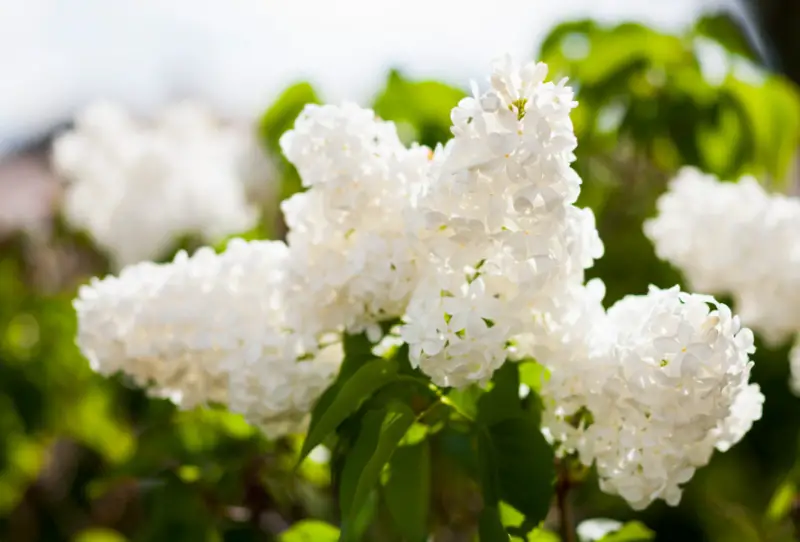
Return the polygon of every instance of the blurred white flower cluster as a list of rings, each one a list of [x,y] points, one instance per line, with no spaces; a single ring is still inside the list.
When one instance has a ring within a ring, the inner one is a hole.
[[[488,90],[464,99],[452,111],[454,139],[434,150],[400,144],[394,125],[357,106],[308,106],[281,142],[285,155],[296,166],[307,189],[282,205],[290,230],[285,245],[279,242],[234,242],[221,256],[202,250],[190,258],[183,254],[169,265],[141,264],[83,288],[76,303],[79,319],[79,343],[98,371],[131,373],[140,382],[152,380],[156,392],[178,397],[185,408],[210,400],[224,402],[273,435],[298,429],[311,405],[333,378],[341,359],[340,334],[364,332],[376,343],[381,336],[380,323],[401,318],[398,338],[409,345],[410,360],[439,386],[458,387],[486,383],[506,360],[535,356],[552,374],[544,388],[546,430],[563,452],[577,452],[584,463],[597,463],[605,489],[640,507],[660,497],[674,504],[695,468],[707,462],[714,448],[723,450],[738,440],[760,414],[760,391],[748,385],[752,336],[725,307],[710,298],[654,288],[648,295],[627,297],[607,313],[601,303],[605,287],[597,279],[584,285],[584,272],[603,251],[591,210],[575,208],[581,181],[571,167],[576,142],[569,114],[575,103],[569,86],[545,81],[546,66],[533,63],[519,68],[506,58],[495,63]],[[179,374],[192,375],[192,389],[184,389]]]
[[[687,167],[680,171],[658,203],[658,215],[645,224],[645,233],[653,242],[658,256],[680,269],[692,287],[711,293],[730,295],[742,320],[772,344],[781,343],[800,332],[800,238],[796,235],[800,228],[800,200],[780,194],[770,194],[753,178],[745,177],[736,182],[721,182],[715,177]],[[800,347],[793,350],[793,388],[800,391]]]
[[[55,172],[67,181],[62,204],[62,216],[71,228],[87,232],[101,250],[106,252],[115,268],[164,257],[181,236],[195,236],[203,242],[216,243],[230,235],[247,231],[255,225],[258,218],[257,208],[249,202],[247,196],[258,155],[255,138],[249,131],[233,125],[224,125],[198,103],[181,102],[163,109],[153,120],[146,122],[135,118],[119,107],[107,102],[100,102],[86,108],[76,119],[74,129],[60,136],[54,143],[52,161]],[[263,159],[258,167],[263,169],[268,163]],[[259,181],[269,177],[262,170]]]

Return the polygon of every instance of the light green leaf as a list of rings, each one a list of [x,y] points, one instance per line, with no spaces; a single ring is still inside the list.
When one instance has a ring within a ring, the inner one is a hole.
[[[556,534],[541,527],[532,528],[529,532],[525,532],[526,527],[521,527],[526,519],[521,513],[511,506],[501,500],[500,505],[500,513],[503,524],[509,531],[513,540],[519,539],[528,542],[560,542],[559,538]]]
[[[793,502],[799,490],[793,480],[788,480],[781,484],[774,494],[768,506],[766,514],[767,518],[771,521],[779,521],[787,516],[791,509]]]
[[[293,525],[287,530],[282,533],[279,538],[279,542],[335,542],[339,540],[339,529],[329,524],[320,521],[312,520],[303,520]]]
[[[374,111],[384,119],[397,122],[402,136],[402,127],[407,126],[411,128],[412,133],[408,133],[404,139],[417,141],[428,146],[433,146],[437,143],[445,141],[451,137],[450,128],[451,124],[450,111],[466,94],[461,90],[436,81],[410,81],[394,69],[389,76],[385,90],[374,101]]]
[[[541,528],[537,528],[530,532],[527,537],[527,542],[561,542],[560,537],[556,534],[551,531]]]
[[[424,440],[417,445],[400,447],[395,451],[390,462],[390,478],[384,489],[385,498],[390,513],[394,519],[398,530],[408,542],[422,542],[426,540],[428,532],[428,515],[430,503],[431,464],[429,442]]]
[[[337,390],[335,394],[331,393],[324,394],[320,401],[330,399],[330,403],[323,412],[315,406],[314,413],[320,416],[315,420],[313,418],[297,463],[302,462],[311,450],[321,443],[330,434],[349,416],[357,411],[363,403],[367,399],[376,391],[396,378],[398,370],[397,363],[393,360],[375,359],[362,366],[347,380],[337,385]]]
[[[536,392],[540,392],[543,384],[551,377],[547,368],[535,361],[530,360],[526,360],[519,362],[519,373],[520,383],[527,385],[532,390]]]
[[[83,531],[76,535],[72,542],[124,542],[128,539],[118,532],[110,529],[100,528],[92,528]]]
[[[478,401],[486,392],[477,385],[471,385],[461,389],[452,388],[447,394],[445,401],[455,407],[457,411],[469,419],[473,420],[477,418],[478,414]]]
[[[637,521],[634,521],[624,524],[620,529],[606,535],[601,540],[601,542],[646,542],[654,539],[655,533],[642,523]]]
[[[307,104],[320,102],[319,98],[312,86],[306,82],[302,82],[293,85],[286,89],[260,119],[258,128],[259,136],[266,147],[276,154],[280,152],[279,140],[283,133],[291,128],[296,118]]]

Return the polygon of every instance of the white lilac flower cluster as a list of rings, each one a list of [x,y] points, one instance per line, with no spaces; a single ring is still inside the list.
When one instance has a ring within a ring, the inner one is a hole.
[[[308,106],[280,143],[286,156],[296,166],[307,189],[283,203],[289,231],[286,242],[235,242],[220,256],[205,250],[167,265],[141,264],[83,288],[77,301],[80,346],[101,373],[127,372],[140,382],[151,381],[155,392],[177,397],[184,408],[211,400],[226,403],[274,436],[298,429],[313,402],[333,379],[341,359],[340,334],[364,332],[377,343],[383,321],[401,319],[396,339],[408,343],[411,362],[442,387],[459,387],[486,383],[506,360],[534,356],[551,372],[543,391],[546,404],[545,429],[564,453],[576,451],[585,463],[597,463],[605,490],[618,493],[638,507],[660,497],[674,503],[695,468],[707,462],[714,447],[723,450],[739,439],[760,414],[760,392],[748,384],[752,336],[726,308],[709,298],[664,289],[626,298],[607,313],[601,304],[605,286],[597,279],[584,284],[584,272],[604,251],[590,210],[575,207],[581,181],[571,167],[576,142],[569,114],[575,103],[569,86],[545,81],[546,66],[533,63],[519,68],[506,58],[495,63],[488,90],[464,99],[452,110],[453,139],[433,151],[419,146],[403,147],[392,124],[357,106]]]
[[[256,207],[248,202],[257,148],[253,135],[237,126],[221,124],[212,114],[197,103],[181,102],[167,107],[148,123],[135,118],[118,106],[103,101],[90,106],[77,116],[74,129],[60,136],[54,143],[52,161],[55,172],[66,181],[62,207],[63,218],[71,228],[87,232],[100,249],[106,252],[115,268],[163,257],[180,236],[194,235],[206,243],[215,243],[230,235],[247,231],[255,225],[258,215]]]
[[[562,443],[562,452],[576,451],[582,463],[596,465],[602,490],[621,496],[637,510],[660,498],[675,506],[681,498],[681,484],[691,479],[696,468],[707,464],[714,450],[725,451],[741,439],[760,416],[763,396],[756,384],[748,384],[751,363],[748,355],[754,352],[753,336],[726,307],[708,296],[682,293],[675,287],[663,291],[654,287],[644,296],[626,296],[605,312],[599,304],[603,285],[590,281],[584,298],[576,305],[561,349],[548,345],[533,352],[552,372],[544,387],[546,408],[543,422],[551,438]],[[563,332],[555,326],[551,339]]]
[[[800,241],[797,236],[800,226],[800,199],[778,194],[769,194],[753,177],[745,177],[736,182],[721,182],[715,177],[687,167],[672,180],[667,191],[658,201],[658,215],[645,224],[645,232],[654,244],[657,255],[680,269],[692,287],[716,294],[731,295],[740,318],[771,343],[778,344],[800,333]],[[795,347],[792,354],[793,388],[800,392],[800,347]]]

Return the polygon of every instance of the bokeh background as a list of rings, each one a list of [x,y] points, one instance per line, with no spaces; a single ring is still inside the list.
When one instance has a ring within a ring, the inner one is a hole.
[[[75,321],[71,301],[79,284],[109,271],[108,261],[87,236],[66,229],[58,214],[62,185],[50,163],[51,144],[82,108],[98,99],[112,100],[144,118],[165,104],[183,99],[202,100],[221,117],[252,127],[272,168],[262,181],[270,186],[259,227],[248,236],[281,237],[282,229],[275,202],[299,189],[295,171],[280,158],[277,141],[306,102],[355,100],[396,122],[403,137],[433,146],[449,137],[449,111],[494,57],[505,52],[549,63],[552,77],[570,76],[580,104],[573,116],[579,144],[575,166],[585,181],[580,204],[594,209],[607,253],[589,273],[606,281],[609,305],[626,293],[644,293],[649,283],[665,287],[681,282],[680,274],[659,260],[640,229],[670,177],[686,163],[731,180],[751,173],[775,191],[800,194],[800,3],[795,0],[670,1],[499,0],[493,4],[446,0],[273,2],[269,0],[103,2],[96,0],[1,0],[0,5],[0,541],[227,541],[278,540],[286,527],[309,516],[336,522],[324,457],[315,457],[298,472],[291,471],[300,445],[295,439],[267,442],[238,417],[213,408],[179,413],[169,401],[151,399],[127,381],[96,376],[74,345]],[[787,348],[758,347],[754,376],[767,398],[763,416],[744,441],[697,473],[676,509],[659,503],[636,515],[620,499],[602,495],[590,475],[574,496],[578,518],[602,517],[643,520],[664,541],[764,542],[794,540],[793,527],[800,400],[789,391]]]

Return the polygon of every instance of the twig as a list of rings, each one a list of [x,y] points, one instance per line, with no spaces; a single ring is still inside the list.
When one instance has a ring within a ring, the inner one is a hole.
[[[571,484],[567,466],[562,464],[559,475],[556,487],[556,495],[559,518],[559,529],[562,542],[577,542],[572,504],[569,498],[569,492],[571,488]]]

